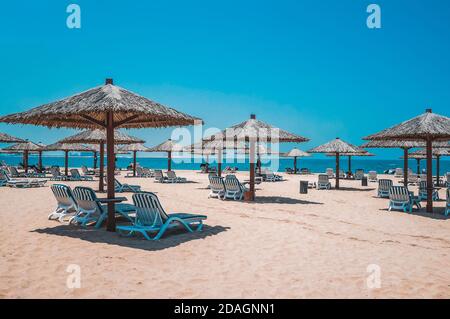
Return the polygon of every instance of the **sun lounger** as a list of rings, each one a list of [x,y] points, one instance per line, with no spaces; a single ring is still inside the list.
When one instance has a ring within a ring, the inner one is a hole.
[[[212,175],[210,172],[209,179],[209,184],[210,192],[208,197],[211,198],[218,198],[222,199],[224,197],[225,193],[225,187],[224,182],[222,177],[218,177],[217,175]]]
[[[327,189],[327,190],[331,189],[331,184],[329,181],[329,175],[325,174],[319,174],[318,177],[317,189],[319,190],[323,189]]]
[[[82,166],[81,167],[82,173],[85,175],[95,175],[95,171],[94,170],[90,170],[84,165]]]
[[[301,168],[300,170],[300,174],[304,175],[308,175],[312,173],[311,172],[308,168]]]
[[[378,197],[382,198],[386,198],[389,197],[389,191],[390,189],[393,185],[393,181],[389,179],[381,179],[379,180],[378,181]]]
[[[0,170],[0,180],[4,182],[1,182],[6,186],[17,188],[25,188],[38,187],[44,187],[47,181],[46,179],[42,179],[20,178],[11,178],[8,173],[4,170]]]
[[[45,178],[46,176],[45,172],[39,171],[37,167],[35,166],[32,167],[32,173],[31,171],[28,175],[28,177],[39,178]]]
[[[403,169],[401,168],[396,168],[395,170],[394,177],[396,177],[400,178],[404,176]]]
[[[242,200],[243,197],[245,192],[249,190],[246,187],[242,185],[235,175],[227,175],[224,180],[225,192],[223,199],[227,199],[225,198],[236,200]]]
[[[99,203],[96,195],[92,188],[85,187],[74,187],[73,194],[77,204],[77,213],[69,220],[69,224],[74,224],[82,226],[86,226],[89,224],[95,224],[95,228],[100,228],[102,224],[107,218],[107,206]],[[117,215],[122,216],[131,221],[133,218],[128,215],[136,210],[133,205],[120,203],[115,205],[115,210]]]
[[[177,183],[183,183],[187,182],[187,179],[182,177],[177,177],[175,172],[173,171],[168,171],[166,172],[167,176],[167,180],[168,182]]]
[[[413,204],[412,201],[411,196],[408,190],[405,186],[392,186],[389,191],[389,205],[388,210],[390,211],[393,209],[400,209],[404,211],[405,212],[412,212],[412,208]]]
[[[371,182],[377,182],[378,178],[377,180],[377,172],[375,171],[369,171],[368,176],[368,181]]]
[[[136,193],[141,191],[141,186],[137,185],[135,185],[123,184],[116,179],[114,179],[115,185],[115,192],[121,193],[124,192],[131,192]]]
[[[65,221],[65,218],[69,217],[73,217],[77,212],[77,204],[75,198],[71,189],[69,186],[61,184],[53,184],[51,188],[57,202],[57,207],[54,212],[51,213],[48,217],[49,220],[58,220],[61,222]]]
[[[70,169],[70,173],[71,175],[69,179],[72,181],[93,181],[93,177],[91,176],[81,176],[81,175],[78,170],[79,169]]]
[[[203,226],[203,220],[207,219],[207,216],[182,213],[167,214],[162,207],[157,196],[153,193],[147,192],[133,194],[133,200],[136,210],[136,217],[132,225],[128,226],[117,226],[117,231],[122,235],[130,236],[136,233],[140,233],[148,240],[157,240],[161,238],[167,229],[182,226],[189,232],[194,232],[194,226],[196,231],[201,231]],[[155,237],[150,237],[150,233],[156,233]]]
[[[355,175],[355,180],[362,180],[364,176],[364,170],[362,169],[356,169],[355,173],[354,177]]]
[[[61,173],[58,167],[53,167],[50,169],[51,175],[51,176],[50,180],[55,181],[67,181],[69,178],[66,176],[61,174]]]
[[[426,200],[427,198],[427,181],[420,181],[419,184],[419,199],[422,200]],[[433,188],[432,195],[432,200],[434,201],[439,200],[439,194],[437,189]]]
[[[413,173],[409,175],[408,176],[408,184],[411,185],[417,185],[419,182],[419,175],[418,175],[414,173]]]
[[[445,216],[448,216],[450,213],[450,188],[447,188],[446,193],[446,203]]]
[[[164,183],[168,183],[169,182],[167,177],[163,174],[162,170],[155,170],[155,172],[154,177],[156,182]]]
[[[140,166],[136,166],[136,177],[144,178],[153,177],[154,174],[151,171]],[[132,176],[132,173],[129,173],[127,174]]]
[[[326,176],[327,174],[330,179],[331,179],[335,177],[334,172],[332,168],[327,168],[326,171]]]
[[[8,166],[9,171],[11,178],[27,177],[27,174],[23,172],[22,173],[18,171],[18,169],[14,166]]]

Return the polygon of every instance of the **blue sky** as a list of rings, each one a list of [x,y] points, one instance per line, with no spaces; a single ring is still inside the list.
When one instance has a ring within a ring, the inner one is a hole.
[[[287,130],[311,138],[311,143],[295,145],[305,150],[338,136],[357,145],[362,142],[360,138],[423,112],[426,107],[431,107],[437,113],[449,116],[450,94],[450,0],[381,1],[344,0],[202,1],[121,1],[41,0],[2,3],[0,20],[0,84],[0,115],[21,111],[102,84],[105,77],[113,77],[116,84],[177,109],[203,118],[207,126],[222,128],[241,122],[255,112],[260,119]],[[0,131],[36,141],[54,142],[75,132],[71,130],[51,130],[41,127],[0,125]],[[170,137],[170,129],[142,129],[129,132],[145,139],[150,146]],[[371,3],[380,4],[382,11],[382,29],[371,30],[366,27],[366,6]],[[66,28],[66,6],[75,2],[81,6],[82,29],[77,30]],[[401,156],[401,150],[372,150],[383,158]],[[281,145],[282,150],[288,150],[293,145]]]

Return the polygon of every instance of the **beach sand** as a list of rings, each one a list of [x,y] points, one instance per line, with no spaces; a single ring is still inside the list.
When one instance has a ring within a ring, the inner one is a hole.
[[[187,177],[193,183],[179,184],[156,184],[153,179],[118,177],[122,182],[141,185],[143,190],[156,192],[167,212],[184,212],[204,214],[208,216],[203,232],[170,231],[156,243],[138,238],[125,238],[104,229],[96,230],[92,227],[84,229],[47,220],[47,215],[55,209],[55,202],[50,187],[31,189],[0,188],[0,253],[0,298],[279,298],[450,298],[450,220],[443,216],[444,201],[434,202],[440,210],[439,214],[426,214],[424,209],[408,214],[397,211],[387,212],[388,199],[376,198],[376,182],[362,188],[359,181],[341,181],[342,190],[309,190],[308,194],[299,194],[299,180],[318,180],[316,175],[302,176],[284,175],[287,181],[257,185],[257,200],[253,203],[208,198],[208,176],[192,171],[177,171],[177,175]],[[67,288],[68,265],[79,265],[81,272],[81,288]],[[380,288],[366,285],[372,283],[373,269],[379,269]],[[97,182],[65,182],[72,187],[82,184],[97,188]],[[248,179],[247,172],[236,174],[241,180]],[[445,192],[441,189],[440,196],[445,200]],[[132,194],[124,193],[130,200]]]

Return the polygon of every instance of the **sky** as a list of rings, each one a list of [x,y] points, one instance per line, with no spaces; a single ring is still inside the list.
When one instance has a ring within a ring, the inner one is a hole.
[[[439,114],[450,116],[450,1],[446,0],[320,0],[225,0],[160,0],[144,1],[32,0],[3,2],[0,13],[0,115],[27,110],[102,84],[107,77],[113,77],[115,84],[163,104],[203,119],[207,128],[214,127],[222,129],[243,121],[253,113],[260,119],[275,126],[311,139],[308,143],[280,145],[282,152],[295,146],[306,150],[337,137],[354,144],[361,144],[363,137],[418,115],[428,108]],[[0,131],[37,142],[50,143],[72,134],[74,130],[0,124]],[[145,140],[148,146],[156,145],[171,136],[171,129],[141,129],[128,132]],[[368,29],[366,8],[372,2],[381,7],[381,29]],[[81,7],[81,29],[68,29],[66,8],[73,2]],[[401,150],[371,150],[381,158],[396,158],[401,155]]]

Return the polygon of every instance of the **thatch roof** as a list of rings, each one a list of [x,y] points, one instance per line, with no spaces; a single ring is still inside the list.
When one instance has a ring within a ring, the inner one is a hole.
[[[58,142],[47,146],[42,150],[47,151],[76,151],[93,152],[95,148],[91,148],[81,144],[71,143],[62,143]]]
[[[450,148],[445,149],[443,148],[433,148],[432,153],[433,156],[450,156]],[[409,154],[408,156],[416,156],[414,155],[421,156],[425,156],[426,158],[426,149],[420,149]]]
[[[349,153],[340,153],[340,155],[345,156],[375,156],[375,154],[364,151],[366,152]],[[337,154],[333,153],[328,153],[327,156],[334,156]]]
[[[168,139],[168,140],[158,145],[151,148],[150,148],[149,152],[179,152],[183,151],[184,148],[170,139]]]
[[[42,147],[35,143],[28,141],[29,142],[15,144],[7,147],[2,150],[5,152],[13,152],[11,153],[18,152],[28,151],[31,152],[37,152],[42,151]]]
[[[297,148],[293,148],[288,152],[282,155],[285,157],[308,157],[312,155],[308,153],[301,150]]]
[[[406,140],[422,140],[430,137],[433,140],[441,140],[446,141],[450,140],[450,118],[438,114],[432,113],[431,109],[427,109],[425,113],[414,118],[406,121],[375,134],[362,138],[365,140],[383,140],[387,139]]]
[[[147,147],[141,143],[137,143],[133,144],[124,145],[118,149],[120,150],[118,151],[129,152],[146,152],[150,151],[150,148]]]
[[[19,138],[14,137],[10,135],[3,133],[0,132],[0,143],[22,143],[26,142],[26,141]]]
[[[258,155],[267,155],[271,154],[272,155],[276,155],[280,153],[274,151],[266,146],[262,144],[258,144],[256,145],[255,146],[255,153]],[[239,154],[249,154],[250,152],[250,147],[248,143],[238,143],[234,151]],[[228,148],[231,149],[233,148]]]
[[[351,144],[344,141],[339,138],[337,138],[333,140],[317,147],[307,151],[309,153],[334,153],[332,154],[341,153],[361,153],[365,151],[356,146]]]
[[[405,149],[426,147],[426,143],[422,141],[412,141],[392,140],[372,140],[367,142],[360,146],[362,148],[403,148]],[[439,141],[432,142],[433,148],[444,147],[449,147],[449,142]]]
[[[288,132],[272,126],[264,122],[257,120],[253,114],[250,119],[226,129],[216,134],[210,136],[204,139],[206,141],[216,140],[239,141],[247,141],[251,139],[257,141],[270,142],[274,141],[283,142],[306,142],[310,140],[308,139]]]
[[[86,130],[82,132],[69,137],[63,139],[58,142],[62,143],[74,143],[95,144],[106,143],[106,130],[102,129],[97,129],[93,130]],[[146,142],[136,137],[131,136],[124,133],[118,130],[114,130],[114,144],[124,144],[141,143]]]
[[[112,79],[107,79],[106,84],[96,87],[61,100],[36,107],[28,111],[0,117],[0,122],[40,125],[50,127],[94,128],[98,128],[100,123],[105,123],[106,116],[106,112],[110,111],[114,111],[114,122],[119,123],[125,120],[130,120],[120,126],[130,128],[155,127],[161,127],[191,125],[199,119],[162,105],[137,94],[112,84]],[[93,123],[92,119],[97,122],[99,123]]]

